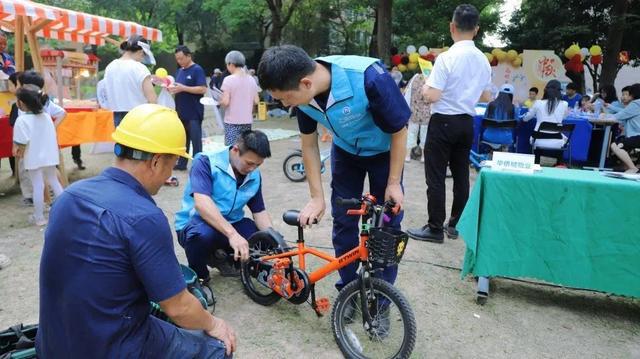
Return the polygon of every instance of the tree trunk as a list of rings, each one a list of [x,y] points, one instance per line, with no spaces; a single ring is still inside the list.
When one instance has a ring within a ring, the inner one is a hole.
[[[618,71],[617,65],[618,61],[618,55],[621,49],[625,25],[626,23],[626,16],[629,6],[630,0],[615,0],[611,13],[611,23],[609,26],[603,57],[603,61],[602,70],[600,78],[600,88],[605,85],[613,85]]]
[[[378,57],[385,62],[383,63],[390,64],[391,31],[392,23],[392,0],[378,0],[378,10],[377,23],[378,21],[377,42]]]
[[[369,45],[369,57],[375,58],[378,57],[377,37],[378,25],[378,12],[377,7],[374,11],[374,19],[375,19],[371,37]]]
[[[178,41],[178,45],[183,45],[184,43],[184,34],[178,26],[176,26],[176,30]]]
[[[269,36],[270,42],[269,46],[275,46],[280,45],[283,30],[289,21],[293,13],[299,4],[301,0],[291,0],[289,7],[285,12],[282,0],[265,0],[270,11],[272,19],[271,31]]]
[[[269,37],[270,41],[269,42],[269,46],[275,46],[280,45],[282,34],[283,27],[281,23],[275,19],[272,23],[271,31]]]

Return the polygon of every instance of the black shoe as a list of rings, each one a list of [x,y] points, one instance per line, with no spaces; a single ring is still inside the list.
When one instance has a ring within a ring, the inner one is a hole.
[[[374,319],[373,323],[374,325],[369,331],[369,336],[371,340],[376,341],[381,341],[388,337],[391,325],[390,320],[389,307],[385,307],[380,313],[373,318]]]
[[[86,168],[83,164],[82,160],[74,160],[74,162],[77,166],[79,170],[85,170]]]
[[[351,324],[355,322],[357,303],[356,305],[356,301],[360,299],[357,295],[353,297],[346,303],[346,306],[343,317],[343,320],[345,324]]]
[[[447,226],[445,231],[449,239],[457,239],[459,235],[459,234],[455,226]]]
[[[407,234],[412,238],[416,240],[432,242],[436,243],[440,243],[440,244],[444,242],[444,235],[442,230],[435,230],[427,225],[417,229],[411,229],[407,230]]]
[[[241,273],[240,269],[236,266],[232,256],[228,254],[223,249],[219,249],[215,251],[212,262],[212,266],[218,269],[222,277],[239,277]]]
[[[205,280],[200,280],[201,282],[201,287],[206,301],[207,307],[210,307],[215,305],[216,301],[214,293],[210,282],[210,278]]]

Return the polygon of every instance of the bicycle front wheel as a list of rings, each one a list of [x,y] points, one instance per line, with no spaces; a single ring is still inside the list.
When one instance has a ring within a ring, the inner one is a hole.
[[[333,308],[331,319],[335,339],[342,353],[348,358],[409,358],[414,348],[417,331],[414,314],[407,300],[399,290],[389,283],[379,278],[367,278],[365,282],[367,299],[364,308],[360,299],[360,284],[358,280],[351,282],[340,291]],[[372,319],[371,325],[363,319],[366,310]]]

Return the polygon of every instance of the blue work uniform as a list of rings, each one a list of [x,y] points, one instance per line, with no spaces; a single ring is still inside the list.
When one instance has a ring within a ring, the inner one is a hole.
[[[46,233],[40,268],[40,323],[36,342],[38,358],[162,358],[191,356],[200,353],[216,353],[217,357],[224,357],[224,344],[203,334],[184,330],[149,315],[150,301],[160,302],[169,299],[184,290],[186,285],[173,248],[173,240],[168,222],[162,211],[138,181],[128,173],[116,168],[107,168],[101,175],[78,182],[67,188],[52,207]]]
[[[175,227],[180,245],[184,248],[190,267],[197,273],[198,277],[205,280],[209,278],[207,262],[211,254],[218,249],[222,249],[226,251],[230,249],[228,238],[210,225],[200,216],[195,207],[194,194],[199,193],[210,197],[226,221],[230,223],[240,235],[247,239],[258,230],[253,220],[244,217],[244,207],[248,206],[252,213],[258,213],[265,210],[261,189],[261,176],[258,168],[245,176],[234,173],[229,161],[229,155],[230,147],[218,152],[201,153],[194,159],[188,181],[185,187],[181,210],[176,213]]]
[[[325,66],[331,73],[331,90],[317,96],[307,105],[300,105],[297,112],[299,128],[302,134],[311,134],[317,130],[317,122],[321,124],[334,134],[331,160],[332,178],[331,185],[332,189],[333,243],[337,257],[356,247],[359,242],[358,217],[346,215],[346,208],[335,205],[336,198],[360,198],[363,192],[364,179],[368,174],[370,185],[369,192],[382,202],[384,198],[390,167],[391,134],[398,132],[407,125],[411,112],[403,96],[395,82],[379,60],[361,56],[331,56],[315,59],[320,66]],[[336,285],[338,289],[355,279],[358,264],[354,263],[340,270],[340,279]],[[381,277],[393,284],[397,275],[397,265],[385,269]],[[393,219],[389,226],[400,228],[402,213]]]

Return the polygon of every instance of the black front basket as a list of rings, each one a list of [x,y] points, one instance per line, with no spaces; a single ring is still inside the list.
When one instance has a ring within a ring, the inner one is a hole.
[[[398,264],[403,256],[408,240],[408,236],[405,232],[389,227],[382,227],[378,228],[371,228],[369,231],[369,238],[367,242],[367,246],[369,253],[369,260],[373,265],[385,267]]]

